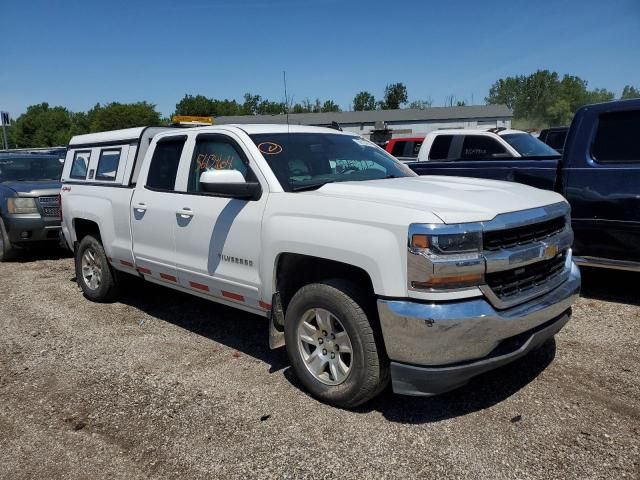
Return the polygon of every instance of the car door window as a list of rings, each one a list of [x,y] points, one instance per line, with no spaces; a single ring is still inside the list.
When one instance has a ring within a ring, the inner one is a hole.
[[[393,156],[398,157],[403,156],[405,146],[406,142],[402,141],[396,141],[394,144],[391,152]]]
[[[597,131],[595,135],[592,147],[592,155],[593,159],[600,163],[632,163],[636,162],[640,163],[640,143],[636,138],[640,129],[640,111],[635,111],[613,112],[601,114],[599,117]]]
[[[484,160],[501,156],[506,156],[508,153],[505,148],[494,139],[485,135],[466,135],[464,139],[460,158],[465,160],[484,159]]]
[[[156,190],[169,191],[173,191],[175,187],[176,178],[181,155],[186,140],[186,136],[172,137],[158,141],[153,154],[151,161],[147,178],[146,187]]]
[[[563,149],[567,133],[567,131],[550,131],[547,135],[544,141],[545,143],[556,150]]]
[[[216,134],[214,135],[200,135],[197,139],[190,167],[187,189],[188,192],[198,193],[202,192],[200,185],[200,179],[202,172],[210,170],[236,170],[240,172],[247,181],[258,181],[248,165],[248,162],[237,144],[229,138],[222,135]]]
[[[434,140],[429,153],[429,160],[447,160],[449,157],[449,152],[453,138],[453,135],[437,135]]]

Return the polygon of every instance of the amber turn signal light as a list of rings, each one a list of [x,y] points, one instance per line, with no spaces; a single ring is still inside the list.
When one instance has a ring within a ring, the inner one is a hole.
[[[421,234],[417,234],[412,236],[412,247],[418,249],[425,249],[429,248],[429,238],[427,235]]]
[[[433,288],[438,289],[449,288],[447,289],[475,286],[481,284],[483,280],[483,274],[464,274],[464,275],[441,277],[434,277],[425,282],[412,282],[412,286],[415,288],[426,289]]]

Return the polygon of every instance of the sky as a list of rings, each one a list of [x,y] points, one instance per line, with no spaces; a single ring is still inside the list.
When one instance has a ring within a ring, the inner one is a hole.
[[[387,83],[403,82],[407,87],[410,101],[431,98],[434,106],[442,106],[449,94],[468,103],[482,104],[491,85],[499,78],[547,69],[577,75],[589,82],[589,88],[607,88],[619,95],[625,83],[640,87],[640,0],[509,0],[459,1],[264,0],[83,0],[1,0],[0,11],[0,110],[9,111],[14,119],[29,105],[44,102],[83,112],[97,103],[149,101],[168,117],[185,93],[240,100],[247,91],[278,102],[284,99],[282,71],[286,71],[289,98],[298,103],[307,98],[332,99],[347,111],[355,94],[365,89],[381,99]]]

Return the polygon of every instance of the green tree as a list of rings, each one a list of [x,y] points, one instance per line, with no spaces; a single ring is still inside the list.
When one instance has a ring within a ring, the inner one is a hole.
[[[23,148],[49,147],[66,145],[71,138],[72,114],[65,108],[60,106],[50,107],[47,102],[29,106],[26,112],[18,117],[9,129],[8,140],[12,147]]]
[[[309,111],[305,106],[304,104],[296,103],[292,106],[291,111],[291,113],[309,113]]]
[[[432,107],[433,103],[433,101],[431,97],[426,98],[428,99],[422,100],[415,100],[410,103],[409,102],[408,108],[413,109],[426,109]]]
[[[383,102],[380,102],[380,107],[383,109],[398,109],[402,105],[407,103],[408,99],[408,95],[406,86],[402,83],[395,83],[393,84],[389,84],[385,87],[384,98]]]
[[[110,103],[103,106],[98,104],[87,113],[91,132],[95,132],[161,124],[161,117],[159,112],[157,112],[154,105],[143,101],[135,103],[123,104],[116,102]]]
[[[485,100],[490,104],[504,104],[514,111],[514,120],[526,120],[528,124],[532,126],[560,125],[569,124],[576,110],[582,105],[610,100],[614,97],[613,93],[605,89],[599,89],[589,90],[587,82],[579,77],[571,75],[564,75],[561,79],[558,73],[545,70],[539,70],[528,76],[522,75],[500,79],[493,84]]]
[[[630,85],[625,85],[622,92],[621,99],[627,99],[640,98],[640,90]]]
[[[241,115],[257,115],[258,113],[260,103],[262,99],[260,95],[253,95],[249,93],[244,93],[244,101],[241,106],[240,111]]]
[[[332,100],[327,100],[322,104],[321,111],[324,112],[341,112],[341,110],[339,106]]]
[[[221,100],[208,98],[202,95],[186,95],[176,106],[176,115],[212,116],[228,116],[241,114],[242,107],[237,101],[225,99]]]
[[[594,103],[598,103],[611,101],[615,98],[615,94],[611,91],[606,89],[598,88],[591,91],[587,91],[586,100],[583,104]]]
[[[353,111],[364,111],[375,110],[376,106],[376,103],[374,95],[367,91],[361,91],[354,96],[353,103]]]
[[[202,95],[196,95],[194,96],[186,94],[176,105],[175,115],[202,116],[208,116],[213,115],[213,111],[214,109],[212,100]]]

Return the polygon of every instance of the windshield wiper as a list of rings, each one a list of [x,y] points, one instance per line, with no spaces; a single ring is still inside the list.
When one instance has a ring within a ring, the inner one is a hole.
[[[318,189],[327,184],[336,182],[334,181],[336,180],[327,180],[329,181],[315,183],[311,184],[296,186],[291,188],[291,191],[295,192]]]

